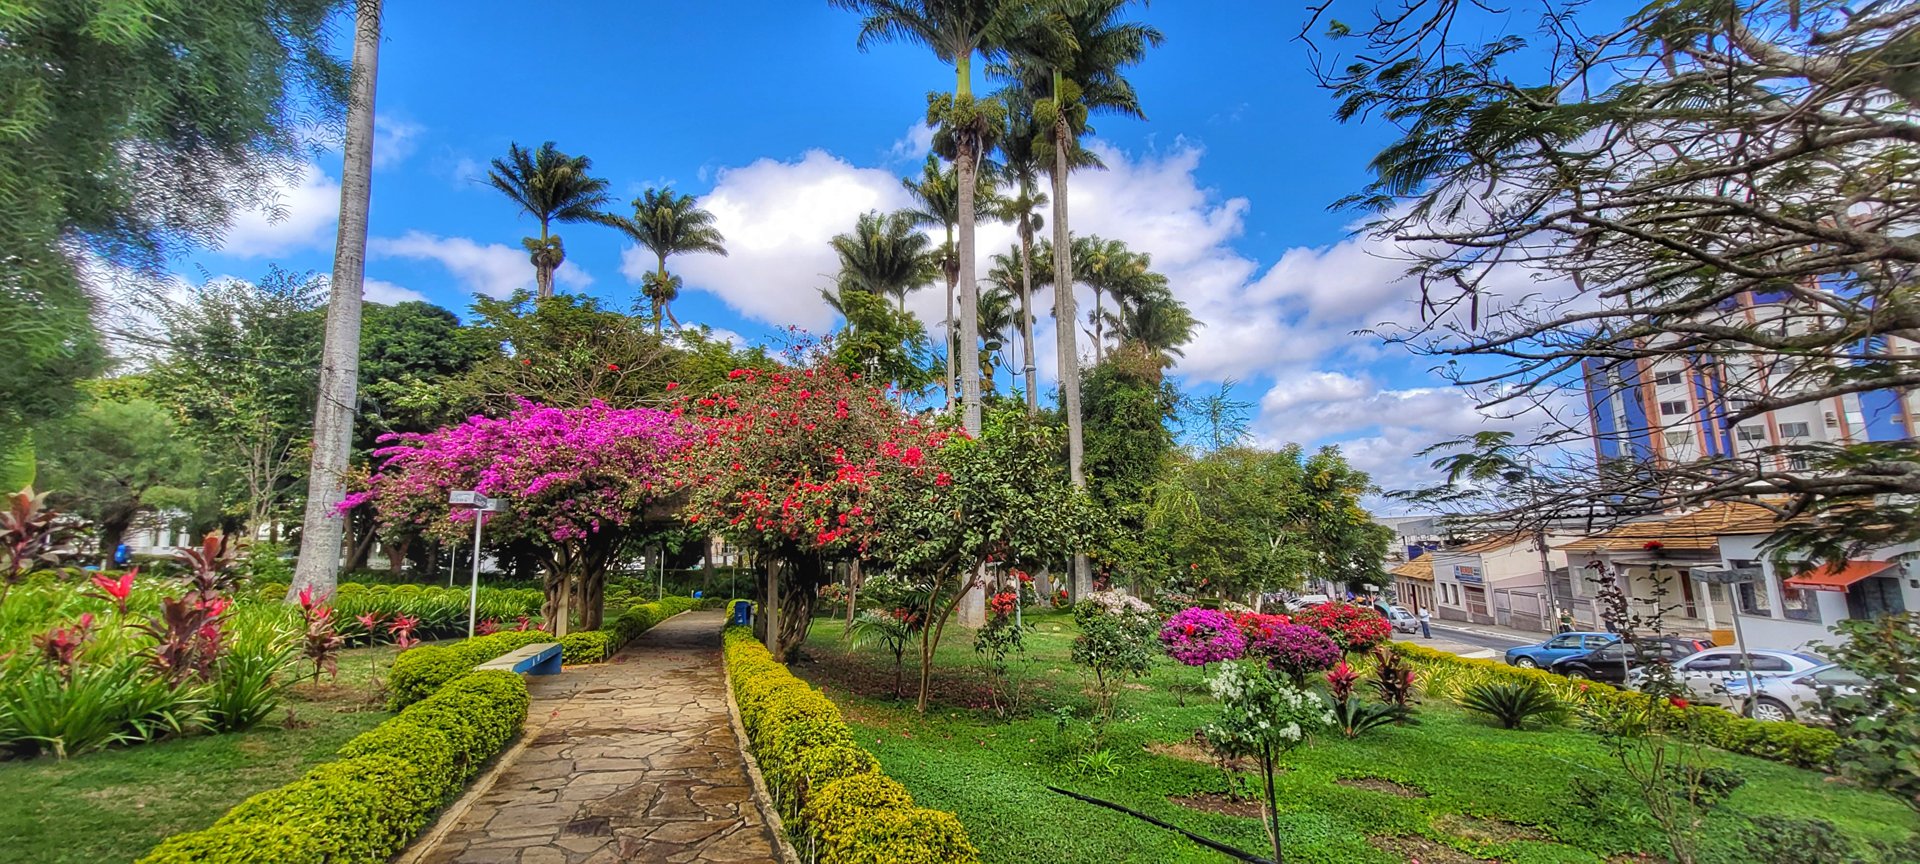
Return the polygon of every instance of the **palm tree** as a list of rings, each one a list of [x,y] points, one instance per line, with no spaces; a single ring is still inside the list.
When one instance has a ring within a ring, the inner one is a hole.
[[[1154,278],[1164,284],[1164,277],[1151,273],[1151,256],[1130,250],[1123,241],[1102,239],[1096,236],[1087,238],[1084,244],[1077,238],[1074,244],[1075,256],[1084,258],[1077,274],[1094,292],[1095,308],[1089,316],[1096,365],[1104,356],[1106,343],[1105,330],[1109,317],[1104,305],[1105,297],[1112,294],[1117,301],[1144,293]]]
[[[939,264],[930,237],[918,230],[920,215],[908,210],[887,214],[871,211],[858,217],[853,231],[834,236],[829,242],[839,259],[840,269],[836,282],[839,290],[858,289],[878,295],[895,297],[903,312],[907,294],[931,281]]]
[[[1021,273],[1018,295],[1020,302],[1018,329],[1021,335],[1026,398],[1029,413],[1037,413],[1037,373],[1034,353],[1032,300],[1034,239],[1044,222],[1038,211],[1048,203],[1048,197],[1038,189],[1038,175],[1042,169],[1036,145],[1040,131],[1034,118],[1032,100],[1018,87],[1008,87],[1001,94],[1007,106],[1005,130],[1001,142],[1003,158],[1002,179],[1012,187],[1012,193],[1002,198],[1001,220],[1014,225],[1020,240],[1018,259]]]
[[[902,178],[902,186],[916,201],[916,208],[907,212],[916,226],[941,227],[945,233],[945,241],[937,253],[939,267],[946,279],[946,311],[943,328],[945,342],[952,344],[956,341],[956,289],[961,283],[962,259],[954,237],[961,225],[960,212],[959,172],[957,166],[942,168],[939,157],[929,154],[919,177]],[[975,177],[973,199],[985,206],[979,212],[997,214],[1001,209],[996,201],[996,189],[992,174],[983,173]],[[946,406],[949,411],[954,403],[953,383],[956,379],[955,352],[949,351],[946,358]]]
[[[994,284],[979,294],[977,315],[982,342],[979,353],[981,358],[983,389],[997,391],[995,380],[998,367],[1005,364],[994,362],[994,357],[1007,346],[1010,332],[1015,332],[1015,317],[1017,290],[1010,290],[1005,286]],[[1011,358],[1010,351],[1005,356]]]
[[[286,600],[297,598],[305,587],[324,600],[336,590],[344,523],[336,510],[343,498],[351,454],[359,369],[365,253],[373,156],[374,110],[382,9],[380,0],[359,0],[355,15],[355,39],[349,82],[347,130],[344,144],[340,213],[316,404],[307,503],[303,516],[301,549]]]
[[[957,281],[960,294],[960,345],[971,346],[978,344],[977,287],[975,280],[975,245],[976,183],[980,162],[991,148],[995,124],[991,122],[992,106],[975,99],[972,93],[972,61],[977,54],[989,61],[1003,53],[1006,45],[1019,39],[1039,22],[1038,8],[1025,0],[828,0],[833,7],[854,11],[863,17],[857,45],[864,51],[876,42],[904,41],[925,46],[941,61],[955,66],[956,91],[929,98],[928,121],[941,131],[935,146],[950,150],[957,170]],[[970,348],[960,351],[963,423],[968,432],[978,434],[982,425],[977,354]]]
[[[590,175],[591,161],[586,157],[569,157],[559,151],[551,140],[532,152],[511,142],[507,157],[492,159],[488,182],[516,203],[524,213],[534,216],[540,223],[540,236],[522,240],[535,269],[538,297],[552,297],[554,273],[564,260],[564,250],[557,236],[551,233],[552,222],[599,222],[601,208],[612,200],[606,192],[608,181]]]
[[[1068,0],[1051,6],[1061,17],[1062,35],[1042,57],[1019,56],[1003,71],[1034,99],[1038,122],[1052,130],[1041,150],[1043,162],[1051,162],[1055,271],[1072,275],[1067,176],[1071,168],[1092,162],[1078,141],[1091,130],[1086,121],[1094,113],[1111,113],[1145,119],[1134,90],[1121,71],[1142,61],[1148,48],[1159,45],[1165,38],[1156,28],[1121,18],[1135,0]],[[1067,416],[1070,477],[1077,488],[1085,488],[1083,423],[1075,321],[1078,317],[1069,279],[1056,293],[1057,357],[1064,412]],[[1085,556],[1075,556],[1075,585],[1082,590],[1091,584]]]
[[[1182,346],[1191,341],[1198,324],[1184,304],[1174,297],[1164,277],[1156,273],[1149,273],[1147,279],[1141,280],[1140,287],[1117,304],[1119,310],[1112,317],[1119,352],[1133,351],[1152,357],[1162,371],[1172,366],[1175,358],[1183,356]]]
[[[666,260],[671,255],[686,253],[708,253],[727,256],[723,235],[713,226],[714,214],[698,207],[693,196],[676,193],[669,187],[657,189],[650,188],[633,201],[634,213],[630,219],[611,214],[599,214],[599,220],[625,233],[638,244],[656,254],[657,268],[642,278],[642,292],[649,300],[656,333],[660,332],[664,320],[671,320],[678,329],[680,322],[671,314],[670,303],[678,296],[681,279],[667,271]]]

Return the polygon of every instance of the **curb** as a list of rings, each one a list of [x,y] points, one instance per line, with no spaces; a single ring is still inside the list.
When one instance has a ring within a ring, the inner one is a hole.
[[[782,864],[801,864],[801,859],[789,839],[782,819],[768,792],[765,780],[756,760],[748,748],[746,736],[731,684],[731,676],[724,659],[724,640],[719,650],[723,677],[723,685],[731,728],[736,739],[736,748],[742,758],[751,782],[753,802],[761,814],[766,828],[770,830]],[[722,634],[726,630],[723,619]]]

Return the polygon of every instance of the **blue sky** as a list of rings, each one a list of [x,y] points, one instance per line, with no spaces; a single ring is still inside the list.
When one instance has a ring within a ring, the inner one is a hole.
[[[676,261],[689,289],[675,306],[678,317],[756,339],[778,325],[832,326],[817,294],[833,261],[824,241],[864,210],[904,205],[895,177],[916,170],[925,151],[924,94],[952,86],[952,74],[917,46],[855,47],[856,18],[809,0],[718,3],[554,2],[532,17],[525,3],[389,4],[380,64],[377,147],[367,275],[371,300],[423,298],[463,313],[475,291],[496,294],[533,283],[519,240],[538,228],[482,180],[485,164],[514,141],[588,155],[622,202],[661,182],[701,197],[718,214],[734,255]],[[1348,235],[1356,214],[1329,212],[1328,203],[1366,183],[1365,161],[1390,135],[1386,127],[1336,124],[1332,98],[1313,84],[1304,47],[1293,40],[1303,15],[1298,4],[1213,0],[1155,4],[1138,14],[1164,30],[1168,41],[1132,73],[1150,120],[1099,119],[1095,143],[1112,170],[1074,175],[1075,231],[1119,238],[1147,251],[1205,325],[1176,373],[1196,393],[1235,379],[1237,395],[1258,405],[1254,431],[1262,442],[1338,443],[1389,488],[1424,479],[1409,455],[1427,444],[1484,425],[1469,401],[1426,371],[1428,363],[1350,331],[1414,314],[1413,290],[1394,278],[1403,265],[1373,254],[1380,245]],[[339,154],[321,153],[302,183],[281,190],[279,218],[248,213],[230,230],[224,247],[180,262],[179,273],[258,276],[269,264],[325,272],[331,265]],[[636,294],[621,236],[593,225],[560,226],[568,254],[560,290],[590,293],[625,308]],[[1007,248],[1012,232],[991,225],[981,229],[982,256]],[[937,319],[938,292],[929,289],[912,300],[926,320]],[[1040,358],[1051,358],[1051,325],[1041,317]]]

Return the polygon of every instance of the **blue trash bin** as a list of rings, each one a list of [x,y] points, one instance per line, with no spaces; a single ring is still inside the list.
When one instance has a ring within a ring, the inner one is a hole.
[[[752,626],[752,602],[747,600],[736,600],[733,605],[733,609],[730,621],[731,625],[744,626]]]

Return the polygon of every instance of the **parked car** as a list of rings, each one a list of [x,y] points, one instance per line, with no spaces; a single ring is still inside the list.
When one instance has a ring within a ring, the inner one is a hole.
[[[1730,707],[1734,704],[1727,694],[1727,684],[1735,678],[1745,678],[1748,661],[1756,677],[1771,678],[1797,674],[1828,663],[1825,659],[1812,654],[1770,649],[1748,649],[1744,661],[1740,649],[1724,647],[1702,651],[1684,658],[1674,664],[1673,671],[1678,684],[1684,689],[1686,697],[1693,701]],[[1642,669],[1630,673],[1630,683],[1637,688],[1644,674]]]
[[[1325,594],[1308,594],[1298,596],[1286,601],[1285,606],[1288,611],[1299,611],[1306,608],[1327,604],[1332,600]]]
[[[1418,632],[1418,622],[1416,617],[1404,607],[1396,605],[1386,607],[1384,614],[1395,631],[1411,634]]]
[[[1574,678],[1599,681],[1618,685],[1626,681],[1629,671],[1649,659],[1661,659],[1671,663],[1712,646],[1708,641],[1676,637],[1659,637],[1638,640],[1633,648],[1617,640],[1597,650],[1565,657],[1553,662],[1548,668],[1552,672]]]
[[[1617,635],[1601,632],[1572,632],[1556,635],[1540,643],[1509,649],[1505,654],[1505,663],[1522,668],[1549,668],[1555,661],[1571,656],[1596,650],[1618,640]]]
[[[1754,700],[1751,715],[1754,719],[1781,722],[1799,720],[1812,720],[1824,722],[1828,719],[1820,707],[1820,690],[1824,688],[1842,695],[1855,694],[1867,682],[1858,674],[1834,664],[1826,664],[1795,673],[1773,677],[1761,677],[1756,669],[1756,683],[1751,685],[1744,675],[1733,678],[1724,685],[1730,704],[1738,711],[1750,697]]]

